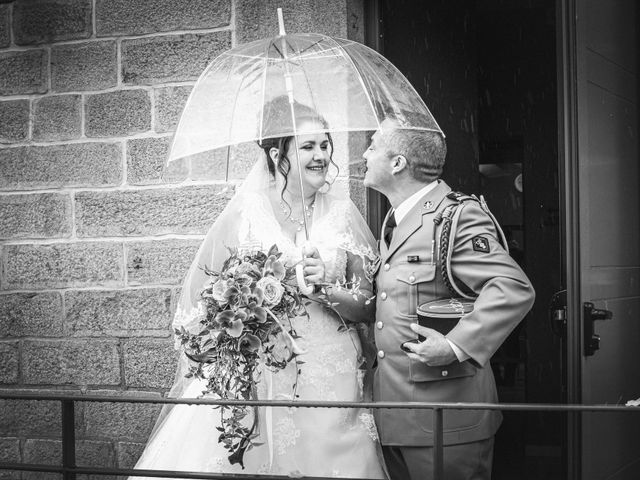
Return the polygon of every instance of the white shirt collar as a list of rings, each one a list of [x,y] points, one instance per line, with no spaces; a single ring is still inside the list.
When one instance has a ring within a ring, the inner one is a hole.
[[[435,188],[439,184],[438,179],[428,184],[412,195],[403,201],[394,211],[394,216],[397,224],[401,223],[400,222],[406,215],[417,203],[422,197]]]

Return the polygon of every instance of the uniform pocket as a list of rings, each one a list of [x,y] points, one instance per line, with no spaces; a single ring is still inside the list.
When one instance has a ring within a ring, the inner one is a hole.
[[[396,278],[398,287],[398,297],[395,302],[397,306],[398,313],[405,316],[415,316],[418,302],[419,291],[423,292],[428,289],[427,283],[432,282],[435,278],[436,270],[436,266],[431,264],[421,264],[409,263],[404,265],[399,266]]]
[[[417,360],[410,359],[409,374],[411,382],[421,382],[440,381],[472,376],[476,374],[477,368],[468,361],[460,362],[456,361],[446,366],[433,367]]]

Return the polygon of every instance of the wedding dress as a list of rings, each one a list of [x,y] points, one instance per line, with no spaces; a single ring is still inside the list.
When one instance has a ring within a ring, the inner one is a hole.
[[[268,407],[259,409],[259,436],[244,457],[245,470],[228,462],[229,452],[218,443],[220,411],[210,406],[176,405],[162,415],[136,467],[140,469],[163,469],[210,472],[297,475],[331,477],[385,478],[378,454],[378,438],[372,414],[369,410],[348,408],[296,408]],[[304,363],[299,366],[292,362],[286,368],[275,373],[264,371],[258,386],[258,399],[292,400],[293,386],[297,382],[296,400],[363,401],[363,370],[358,369],[357,360],[362,347],[355,329],[340,329],[341,322],[335,313],[313,302],[308,308],[309,317],[296,317],[291,323],[299,337],[297,344],[307,352],[299,357]],[[174,325],[187,327],[192,323],[195,293],[204,280],[195,264],[218,264],[224,260],[226,247],[254,248],[258,245],[266,250],[275,243],[283,254],[282,259],[291,264],[300,260],[304,233],[294,241],[283,235],[266,194],[265,172],[255,166],[253,172],[209,232],[186,280]],[[326,268],[326,280],[333,283],[348,273],[348,253],[372,262],[375,255],[374,239],[353,203],[344,195],[317,193],[309,241],[318,248]],[[199,397],[204,389],[204,383],[184,378],[184,370],[179,371],[171,396]],[[364,272],[354,272],[362,278]]]

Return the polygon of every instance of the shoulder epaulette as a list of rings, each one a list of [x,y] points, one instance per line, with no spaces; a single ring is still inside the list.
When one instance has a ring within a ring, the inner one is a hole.
[[[436,226],[442,225],[439,240],[438,254],[442,277],[445,284],[454,296],[458,296],[469,299],[475,298],[475,294],[463,285],[458,285],[453,275],[450,274],[451,270],[451,259],[455,236],[460,215],[463,209],[462,207],[465,202],[473,201],[478,203],[480,207],[489,217],[495,226],[499,241],[508,253],[508,246],[505,235],[497,221],[489,209],[483,196],[479,198],[474,195],[469,195],[459,192],[451,191],[445,197],[457,203],[449,204],[434,217],[434,222]],[[435,239],[435,227],[434,229],[434,241]]]

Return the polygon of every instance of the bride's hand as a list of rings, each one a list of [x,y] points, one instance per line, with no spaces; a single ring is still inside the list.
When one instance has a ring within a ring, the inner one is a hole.
[[[307,243],[302,249],[303,257],[303,269],[305,281],[308,285],[321,284],[325,282],[325,265],[316,247]]]

